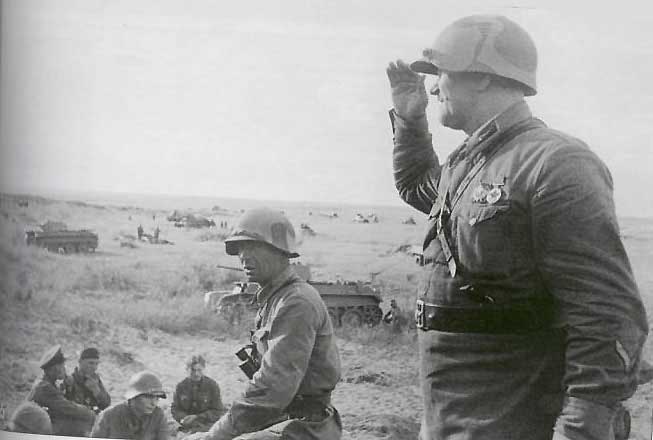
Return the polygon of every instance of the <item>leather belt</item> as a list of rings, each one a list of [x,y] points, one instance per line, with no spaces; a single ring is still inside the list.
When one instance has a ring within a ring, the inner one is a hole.
[[[288,415],[289,418],[302,420],[312,422],[320,422],[334,414],[334,411],[330,404],[330,395],[322,396],[297,395],[291,402],[285,411]]]
[[[424,330],[433,330],[456,333],[520,334],[532,332],[549,328],[551,321],[551,309],[542,300],[539,307],[534,301],[521,305],[509,305],[503,306],[491,305],[472,308],[453,307],[427,303],[418,299],[415,314],[417,328]]]

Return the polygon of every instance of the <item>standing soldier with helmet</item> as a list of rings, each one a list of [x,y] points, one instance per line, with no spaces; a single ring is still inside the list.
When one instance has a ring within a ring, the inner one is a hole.
[[[316,290],[294,273],[288,259],[299,256],[295,249],[295,231],[286,217],[278,211],[263,208],[246,211],[225,242],[227,254],[239,257],[249,281],[258,283],[261,287],[255,296],[259,308],[252,337],[251,354],[238,353],[247,360],[240,366],[251,379],[241,397],[236,399],[227,413],[206,433],[194,434],[186,439],[227,440],[249,433],[239,438],[260,439],[307,439],[335,440],[341,438],[341,421],[338,413],[330,401],[332,392],[340,378],[340,362],[332,326],[325,304]]]
[[[84,406],[66,399],[62,391],[56,385],[56,381],[64,379],[66,375],[65,364],[65,359],[60,345],[56,345],[45,352],[40,361],[40,366],[44,372],[43,378],[33,386],[26,400],[34,402],[46,410],[51,420],[53,434],[71,436],[86,436],[90,431],[95,418],[95,413]]]
[[[514,22],[501,16],[469,16],[447,26],[421,60],[409,65],[399,60],[387,67],[394,107],[391,114],[394,136],[394,177],[401,199],[429,216],[424,244],[423,277],[418,287],[417,318],[424,410],[420,439],[545,440],[606,440],[614,438],[612,423],[622,401],[634,393],[642,348],[648,331],[646,315],[619,232],[612,194],[612,179],[606,166],[582,141],[547,127],[542,121],[533,118],[523,97],[535,95],[537,56],[532,38]],[[425,113],[428,101],[423,74],[432,75],[436,82],[430,90],[442,126],[465,132],[469,137],[441,164],[434,151]]]

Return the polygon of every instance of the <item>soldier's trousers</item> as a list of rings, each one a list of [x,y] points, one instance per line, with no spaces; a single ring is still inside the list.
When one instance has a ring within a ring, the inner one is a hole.
[[[319,422],[306,421],[301,419],[291,419],[278,423],[260,431],[244,434],[234,440],[339,440],[342,436],[342,424],[339,414],[335,408],[331,407],[332,413],[331,415]]]

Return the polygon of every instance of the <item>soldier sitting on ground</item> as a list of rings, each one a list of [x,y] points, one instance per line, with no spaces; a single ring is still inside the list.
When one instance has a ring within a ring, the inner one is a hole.
[[[66,374],[65,367],[65,359],[59,344],[47,350],[41,359],[40,366],[44,372],[43,378],[34,385],[27,398],[28,401],[32,401],[46,409],[51,420],[54,435],[87,436],[95,419],[95,413],[84,406],[66,399],[62,391],[55,385],[56,381],[64,379]]]
[[[143,370],[131,377],[125,397],[126,401],[109,407],[100,413],[92,430],[91,437],[130,439],[137,440],[168,440],[168,430],[166,418],[162,409],[158,407],[158,398],[166,398],[161,382],[155,374]]]
[[[20,404],[16,409],[9,420],[8,427],[9,431],[19,433],[38,434],[49,435],[53,434],[51,421],[48,412],[33,402],[26,401]]]
[[[110,405],[111,401],[110,397],[97,373],[99,362],[99,351],[95,348],[91,347],[82,351],[78,364],[71,376],[66,377],[62,385],[62,389],[66,398],[70,400],[85,406],[97,413],[106,408]]]
[[[188,377],[177,385],[171,408],[172,416],[181,424],[180,431],[191,432],[207,431],[226,411],[221,400],[220,389],[217,383],[212,379],[204,375],[204,370],[206,366],[206,360],[200,355],[194,355],[187,362]]]

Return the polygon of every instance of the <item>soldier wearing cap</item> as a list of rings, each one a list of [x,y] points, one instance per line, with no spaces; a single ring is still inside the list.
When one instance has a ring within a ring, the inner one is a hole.
[[[281,212],[265,208],[246,211],[225,242],[227,254],[239,257],[249,281],[262,286],[255,295],[259,308],[253,333],[251,359],[244,360],[243,371],[251,378],[241,396],[235,400],[227,413],[206,433],[195,433],[186,439],[228,440],[246,434],[241,438],[337,439],[341,437],[341,421],[338,413],[330,401],[332,392],[340,378],[340,362],[332,326],[325,304],[316,290],[293,272],[289,259],[299,256],[295,248],[295,232],[291,223]]]
[[[168,440],[168,430],[166,418],[162,409],[158,407],[158,400],[166,397],[161,381],[152,372],[142,371],[132,376],[129,382],[127,391],[125,395],[126,401],[109,407],[100,413],[91,432],[91,437],[112,438],[140,440]]]
[[[65,367],[65,359],[60,345],[56,345],[45,352],[40,361],[40,366],[44,372],[43,378],[34,385],[27,398],[28,401],[33,401],[47,411],[51,420],[53,433],[57,435],[80,436],[88,435],[95,419],[95,413],[84,406],[66,399],[63,393],[56,385],[56,380],[63,380],[66,374]]]
[[[605,440],[612,438],[612,423],[621,401],[634,394],[642,347],[648,331],[646,315],[619,232],[614,206],[612,177],[604,164],[582,141],[550,128],[532,116],[524,97],[536,95],[537,50],[530,36],[517,24],[503,16],[479,15],[460,19],[445,28],[420,60],[410,65],[398,60],[387,67],[394,107],[391,114],[394,136],[394,177],[401,199],[428,216],[416,312],[424,405],[421,440],[469,439],[502,440],[506,439]],[[428,100],[423,74],[435,81],[429,91],[441,125],[467,134],[467,139],[442,163],[435,153],[425,114]]]
[[[176,386],[171,407],[172,416],[181,424],[180,430],[187,432],[207,431],[220,417],[226,411],[221,400],[220,389],[217,383],[203,373],[207,363],[202,355],[193,355],[187,362],[188,376]]]
[[[97,372],[98,366],[100,361],[99,356],[99,352],[95,347],[90,347],[83,350],[78,361],[78,365],[70,376],[67,376],[62,385],[65,397],[70,400],[85,406],[97,413],[109,406],[111,401],[110,396],[106,390]]]

